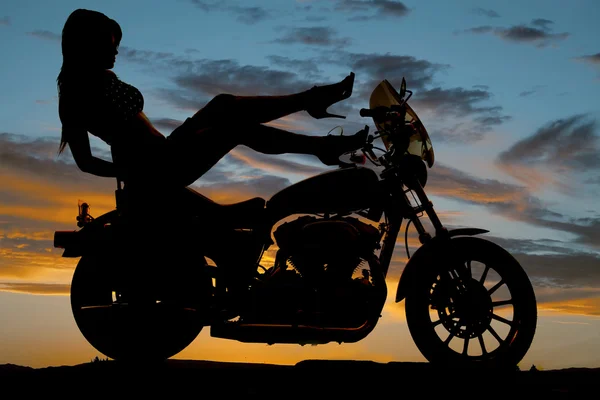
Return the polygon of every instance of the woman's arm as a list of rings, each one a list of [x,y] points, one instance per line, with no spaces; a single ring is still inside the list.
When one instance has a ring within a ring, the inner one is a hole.
[[[92,155],[87,131],[79,128],[72,128],[67,133],[69,147],[77,166],[81,171],[95,175],[105,177],[117,177],[117,170],[113,163],[96,157]]]

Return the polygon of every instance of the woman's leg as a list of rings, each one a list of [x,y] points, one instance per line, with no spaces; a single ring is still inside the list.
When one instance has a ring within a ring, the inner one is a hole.
[[[301,92],[287,95],[275,96],[240,96],[228,94],[221,94],[216,96],[203,108],[196,113],[191,119],[200,119],[205,127],[232,121],[241,121],[244,125],[259,124],[268,122],[305,109],[312,117],[319,118],[332,115],[326,113],[325,109],[332,104],[350,97],[353,88],[354,74],[352,73],[343,80],[335,84],[320,86],[316,86],[311,89]]]
[[[228,127],[224,124],[223,126],[206,127],[195,131],[188,130],[177,139],[170,138],[171,152],[171,160],[177,171],[173,173],[185,180],[185,185],[189,185],[199,178],[211,168],[223,157],[238,145],[245,145],[256,151],[266,154],[281,154],[290,153],[316,155],[325,165],[337,165],[338,157],[343,153],[354,150],[362,146],[366,141],[367,131],[363,130],[351,136],[310,136],[291,132],[262,124]]]

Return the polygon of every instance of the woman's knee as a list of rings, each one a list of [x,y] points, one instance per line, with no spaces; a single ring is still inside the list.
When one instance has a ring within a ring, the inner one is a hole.
[[[212,110],[225,111],[233,109],[236,101],[236,96],[230,94],[222,93],[217,95],[208,103],[206,107],[210,107]]]

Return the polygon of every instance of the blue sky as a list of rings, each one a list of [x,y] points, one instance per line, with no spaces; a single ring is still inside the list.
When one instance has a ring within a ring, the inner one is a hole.
[[[275,122],[279,127],[318,136],[339,124],[350,134],[373,122],[358,115],[376,84],[385,78],[398,87],[403,75],[414,92],[411,102],[430,133],[437,156],[427,189],[447,225],[489,228],[491,238],[510,249],[523,264],[532,279],[542,308],[571,316],[580,313],[578,323],[595,324],[600,313],[600,163],[599,148],[600,88],[599,5],[598,1],[395,1],[391,0],[217,1],[183,0],[77,1],[5,0],[0,8],[0,51],[2,55],[0,93],[0,289],[7,304],[34,304],[20,300],[24,296],[67,293],[74,263],[50,247],[53,230],[73,229],[77,200],[83,197],[91,203],[95,215],[113,208],[113,181],[79,173],[68,152],[57,158],[60,124],[57,113],[56,76],[61,66],[60,33],[67,16],[77,7],[99,10],[120,23],[124,34],[114,70],[120,78],[143,91],[146,113],[164,135],[221,91],[237,94],[280,94],[309,89],[312,85],[335,82],[352,70],[357,74],[352,98],[329,109],[348,116],[346,120],[314,120],[302,112]],[[267,198],[279,190],[314,173],[326,170],[315,157],[297,155],[265,156],[239,146],[193,186],[218,201],[232,202],[258,195]],[[96,154],[106,158],[108,147],[93,137]],[[397,279],[403,265],[400,260],[393,270]],[[552,365],[562,366],[559,356]]]

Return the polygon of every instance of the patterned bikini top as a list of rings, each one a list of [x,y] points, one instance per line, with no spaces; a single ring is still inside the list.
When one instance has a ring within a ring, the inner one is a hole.
[[[104,87],[104,95],[107,106],[120,118],[126,121],[143,110],[144,102],[143,96],[137,88],[122,81],[113,73],[109,71]]]
[[[124,134],[128,131],[127,122],[134,116],[143,110],[144,104],[144,99],[141,93],[137,88],[122,81],[111,71],[106,71],[100,88],[100,92],[96,92],[92,103],[97,105],[91,109],[90,121],[94,121],[92,125],[88,127],[89,132],[98,137],[110,145],[114,142],[115,136]]]

